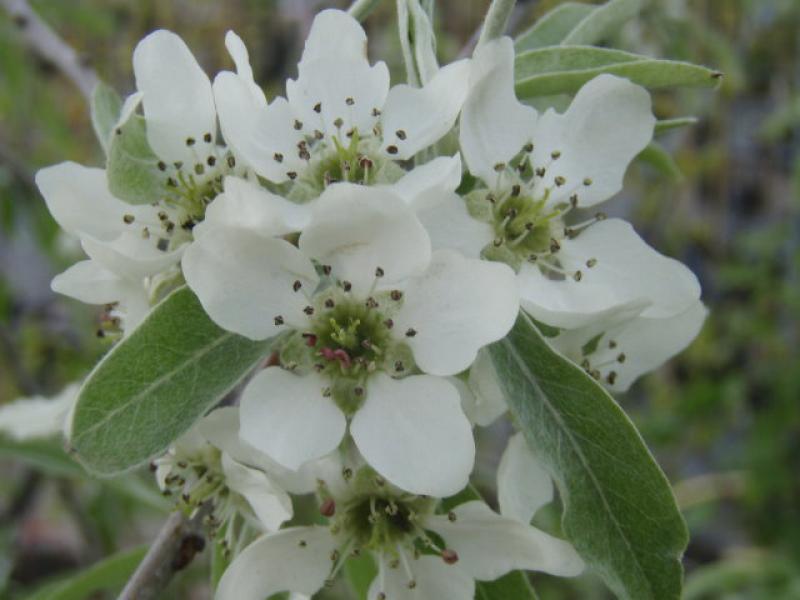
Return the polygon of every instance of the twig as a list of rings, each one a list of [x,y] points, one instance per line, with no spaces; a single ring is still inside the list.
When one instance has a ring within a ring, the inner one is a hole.
[[[182,512],[176,512],[170,515],[142,561],[121,593],[117,600],[154,600],[162,597],[162,592],[166,587],[174,574],[188,566],[197,554],[203,550],[205,542],[201,523],[207,514],[208,507],[202,507],[192,519],[186,518]]]
[[[52,64],[75,84],[88,101],[99,79],[95,71],[83,61],[75,50],[71,47],[34,11],[26,0],[0,0],[3,6],[9,14],[33,51],[46,61]]]

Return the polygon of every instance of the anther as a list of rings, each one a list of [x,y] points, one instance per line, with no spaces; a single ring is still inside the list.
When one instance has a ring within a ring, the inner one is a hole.
[[[384,276],[385,273],[382,267],[377,267],[375,272],[375,276],[379,278]]]
[[[583,185],[588,187],[589,186],[592,184],[592,179],[588,177],[583,179]]]
[[[305,540],[301,540],[298,542],[298,546],[302,548],[303,548],[307,547],[307,543]]]
[[[235,167],[236,163],[234,156],[229,156],[227,159],[227,163],[228,167],[232,169]]]
[[[125,214],[123,217],[123,221],[125,224],[129,224],[133,223],[135,219],[134,215],[129,214]]]
[[[292,285],[292,288],[294,292],[296,292],[300,290],[302,286],[302,284],[299,280],[295,280]]]
[[[205,133],[203,137],[204,141],[207,143],[211,143],[212,141],[212,134],[210,133]]]
[[[416,329],[410,328],[405,332],[406,337],[414,337],[417,333]]]
[[[317,102],[313,107],[314,112],[318,113],[318,115],[321,111],[321,107],[322,108],[321,102]]]
[[[561,155],[561,152],[556,150],[551,153],[551,157],[553,160],[557,160]]]
[[[275,326],[280,326],[284,324],[284,319],[281,315],[277,315],[279,316],[274,317],[274,322]]]
[[[360,386],[357,386],[353,388],[353,392],[356,397],[360,397],[364,395],[364,388]]]
[[[349,292],[352,288],[352,284],[348,281],[344,280],[346,281],[342,281],[342,285],[343,289],[345,292]]]
[[[334,308],[335,304],[334,300],[331,298],[329,298],[325,300],[324,305],[327,308]]]
[[[458,554],[454,550],[450,549],[446,549],[441,552],[441,556],[444,562],[449,565],[452,565],[458,562],[459,558]]]
[[[198,163],[194,165],[194,170],[197,175],[201,175],[205,172],[205,168],[203,164],[199,163]]]
[[[185,142],[187,146],[191,147],[191,146],[195,145],[196,141],[194,138],[190,137],[188,137]]]
[[[576,194],[572,194],[569,199],[571,207],[573,208],[577,207],[578,201],[578,195]]]
[[[284,157],[283,154],[279,153],[280,152],[275,152],[273,156],[273,159],[277,162],[279,163],[282,162]]]
[[[173,164],[173,165],[176,170],[180,170],[182,168],[183,164],[183,162],[181,161],[175,161]]]
[[[330,275],[332,271],[332,267],[329,265],[322,265],[321,268],[324,275],[328,276]]]
[[[544,177],[546,173],[546,169],[542,167],[540,167],[535,170],[535,174],[539,177]]]
[[[390,319],[386,319],[383,323],[387,329],[392,329],[392,328],[394,324],[393,320],[389,318]]]
[[[523,146],[523,150],[527,153],[529,153],[533,151],[534,147],[533,143],[531,143],[529,142]]]
[[[288,173],[287,171],[287,175],[290,180],[295,180],[297,177],[297,173],[293,171],[289,171]]]
[[[165,162],[161,161],[160,160],[157,164],[159,170],[164,171],[166,170],[167,166]]]
[[[306,306],[303,310],[303,311],[306,315],[310,316],[314,314],[314,308],[311,306]]]
[[[602,212],[599,212],[595,214],[595,218],[599,221],[601,221],[607,219],[607,215],[606,214]]]
[[[171,187],[176,188],[177,186],[177,182],[171,176],[167,181],[167,185]]]
[[[346,104],[349,106],[353,106],[354,104],[354,99],[351,97],[347,97],[345,100]]]
[[[157,243],[157,249],[163,252],[167,252],[169,245],[169,240],[165,238],[160,238]]]
[[[318,130],[314,130],[313,134],[316,140],[321,140],[324,138],[324,134],[322,131]]]
[[[518,184],[516,184],[512,186],[511,194],[513,197],[517,197],[520,195],[521,191],[521,186]]]
[[[550,241],[550,253],[554,253],[558,252],[561,248],[560,244],[556,239],[552,238]]]
[[[597,259],[595,258],[591,258],[586,261],[586,266],[589,268],[593,268],[597,263]]]
[[[412,579],[412,580],[409,581],[407,585],[408,589],[415,589],[417,585],[416,581]]]
[[[208,166],[213,167],[215,166],[216,162],[216,157],[214,156],[208,156],[207,161]]]
[[[374,108],[373,107],[371,115],[376,117],[381,115],[381,111],[377,108]]]
[[[456,522],[457,520],[457,516],[455,512],[451,511],[449,511],[447,516],[449,521],[452,522]]]
[[[608,344],[609,348],[611,349],[615,349],[617,346],[617,342],[613,340],[610,340]]]
[[[386,149],[387,153],[394,155],[398,153],[398,149],[397,146],[393,145],[389,145]]]
[[[302,122],[296,119],[295,118],[293,125],[294,129],[297,130],[301,130],[303,126]]]
[[[405,131],[401,129],[400,129],[395,132],[396,137],[401,140],[405,140],[407,136]]]
[[[379,307],[379,303],[372,297],[368,297],[365,303],[366,307],[370,309],[378,308]]]
[[[614,371],[610,371],[612,372],[609,372],[606,378],[607,383],[610,385],[614,385],[615,382],[617,377],[617,373]]]
[[[580,270],[576,270],[573,275],[573,279],[577,282],[581,281],[582,279],[582,273]]]
[[[336,506],[335,502],[332,498],[328,498],[321,504],[320,509],[320,514],[328,518],[333,517],[336,511]]]
[[[333,123],[336,128],[340,128],[343,126],[344,122],[342,118],[341,117],[337,117],[333,122]]]
[[[401,300],[403,296],[403,292],[400,290],[392,290],[390,293],[390,297],[393,301],[397,301]]]
[[[403,362],[399,360],[394,363],[394,370],[397,372],[402,372],[405,370],[405,366]]]
[[[624,363],[626,360],[626,356],[624,353],[620,353],[617,357],[617,361],[620,363]]]
[[[495,171],[499,173],[505,170],[506,167],[505,163],[496,163],[493,168]]]
[[[556,176],[554,179],[555,184],[560,187],[566,183],[566,179],[562,176]]]

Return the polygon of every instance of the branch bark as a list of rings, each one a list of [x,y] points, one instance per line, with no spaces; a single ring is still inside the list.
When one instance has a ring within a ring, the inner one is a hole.
[[[176,512],[170,515],[142,561],[121,593],[117,600],[155,600],[162,597],[162,592],[167,586],[174,574],[188,566],[197,554],[202,551],[205,545],[202,523],[208,512],[208,507],[203,507],[189,520],[182,512]]]
[[[92,92],[99,80],[95,71],[82,60],[78,53],[61,38],[32,8],[26,0],[0,0],[1,4],[9,14],[31,49],[42,59],[52,64],[75,84],[85,97],[90,100]]]

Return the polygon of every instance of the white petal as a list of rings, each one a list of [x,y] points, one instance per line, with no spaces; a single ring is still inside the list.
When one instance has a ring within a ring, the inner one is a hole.
[[[382,150],[390,157],[401,159],[407,159],[437,141],[452,129],[469,89],[470,60],[459,60],[440,69],[428,84],[421,88],[417,88],[404,84],[395,86],[390,90],[384,106],[381,121],[383,132]],[[390,152],[386,149],[393,145],[397,152]]]
[[[497,375],[487,350],[482,348],[468,374],[468,385],[474,398],[474,402],[470,407],[467,413],[471,421],[480,426],[488,426],[509,409],[503,392],[499,384]]]
[[[399,198],[386,189],[379,189],[350,184],[341,183],[329,186],[316,202],[312,212],[312,220],[300,236],[299,247],[306,255],[332,267],[334,277],[352,282],[355,291],[363,293],[370,289],[375,279],[376,267],[384,269],[383,283],[397,282],[422,271],[430,261],[430,243],[427,233],[410,208]]]
[[[434,253],[430,266],[424,274],[410,281],[406,287],[403,303],[395,319],[395,330],[404,334],[409,328],[417,332],[414,336],[404,338],[413,351],[416,362],[423,371],[437,375],[451,375],[467,369],[475,359],[480,348],[503,337],[511,328],[518,314],[519,306],[514,273],[506,264],[464,258],[455,251],[441,250]]]
[[[314,60],[303,64],[297,80],[288,80],[286,84],[287,97],[293,111],[303,124],[303,130],[309,133],[318,130],[329,136],[335,136],[346,142],[345,134],[353,128],[366,135],[370,134],[378,119],[377,114],[385,102],[389,87],[389,72],[385,63],[380,62],[370,66],[366,59],[347,60],[327,57]]]
[[[215,595],[215,600],[261,600],[279,592],[289,591],[312,595],[322,588],[332,568],[330,556],[338,544],[326,527],[296,527],[263,536],[248,546],[230,565],[221,579]]]
[[[203,139],[206,134],[216,135],[216,113],[210,81],[184,42],[174,33],[159,29],[146,37],[136,47],[133,57],[133,63],[137,89],[143,93],[143,104],[147,127],[147,137],[151,147],[158,156],[167,161],[179,161],[193,157],[193,148],[186,145],[190,137],[197,144],[206,144]]]
[[[333,9],[328,9],[322,11],[315,16],[305,44],[300,66],[308,62],[319,59],[328,59],[341,60],[366,58],[367,48],[367,36],[359,22],[344,11]]]
[[[213,411],[197,424],[197,428],[208,441],[240,463],[263,471],[281,488],[293,494],[306,494],[315,491],[319,473],[328,467],[330,461],[327,456],[319,461],[312,461],[295,471],[287,469],[276,462],[267,455],[254,447],[240,437],[240,415],[238,406],[221,407]]]
[[[50,437],[61,433],[64,429],[65,421],[77,398],[80,384],[70,384],[52,399],[39,396],[28,398],[21,398],[9,403],[0,406],[0,431],[14,439],[20,441]]]
[[[452,523],[447,516],[436,516],[429,519],[426,525],[442,537],[447,547],[455,550],[459,557],[459,565],[480,580],[493,580],[512,570],[534,570],[561,576],[575,576],[585,568],[583,562],[569,543],[549,535],[533,527],[522,525],[518,521],[497,515],[482,502],[472,500],[453,509],[457,519]]]
[[[462,172],[461,160],[459,153],[451,157],[447,156],[437,157],[423,165],[417,166],[409,171],[395,183],[388,187],[394,193],[402,198],[410,206],[417,211],[436,206],[441,202],[442,197],[452,194],[460,184]]]
[[[264,94],[260,87],[255,84],[253,74],[252,68],[249,61],[249,54],[243,41],[234,31],[227,31],[225,39],[225,45],[236,66],[237,74],[242,80],[252,85],[250,87],[254,102],[258,105],[266,106],[267,102]]]
[[[121,278],[103,267],[94,260],[84,260],[75,264],[61,274],[55,276],[50,287],[56,292],[90,304],[110,304],[118,301],[129,292],[131,282]]]
[[[105,170],[85,167],[73,162],[65,162],[37,171],[36,182],[53,217],[62,228],[69,233],[77,235],[85,234],[100,240],[110,240],[115,238],[126,228],[122,217],[128,213],[136,217],[152,212],[149,207],[137,207],[129,205],[114,197],[108,190]]]
[[[262,95],[258,96],[254,90],[255,83],[228,71],[217,74],[214,82],[213,89],[222,132],[226,142],[238,160],[251,167],[260,175],[279,184],[288,180],[290,172],[300,172],[306,164],[298,155],[297,143],[303,139],[303,133],[294,128],[294,117],[286,100],[278,96],[268,107]]]
[[[81,240],[81,244],[87,255],[105,268],[121,277],[138,281],[150,276],[163,272],[179,263],[186,246],[182,246],[170,251],[161,251],[149,240],[144,240],[140,234],[130,231],[123,231],[118,237],[110,241],[99,241],[89,237],[85,237]]]
[[[244,497],[260,522],[269,531],[276,531],[283,523],[291,518],[293,513],[291,500],[288,494],[261,471],[247,467],[238,463],[228,455],[222,453],[222,466],[225,476],[226,485],[231,489]]]
[[[366,401],[351,420],[350,432],[357,446],[368,463],[389,481],[401,488],[412,493],[443,497],[457,493],[466,485],[474,463],[475,449],[470,423],[461,410],[459,392],[445,379],[425,375],[411,376],[396,381],[383,374],[376,374],[368,381]]]
[[[208,314],[221,327],[253,339],[265,339],[278,333],[283,327],[274,320],[280,315],[286,324],[302,326],[308,321],[302,310],[307,303],[304,289],[313,290],[317,283],[317,275],[310,261],[291,244],[281,239],[264,237],[244,229],[224,227],[208,228],[187,250],[182,261],[184,275],[188,284],[197,295]],[[292,285],[299,280],[304,288],[295,292]]]
[[[207,209],[204,220],[193,229],[195,239],[201,238],[205,231],[218,227],[234,227],[247,229],[262,236],[280,236],[301,230],[307,225],[311,214],[309,204],[298,205],[270,192],[261,186],[243,179],[229,176],[224,180],[224,193],[217,196]]]
[[[336,448],[345,434],[346,418],[331,398],[323,395],[324,389],[331,384],[314,372],[300,377],[278,367],[271,367],[257,374],[247,386],[242,396],[240,412],[240,435],[247,443],[264,452],[284,467],[295,470],[305,463],[325,456]]]
[[[487,244],[491,243],[495,236],[491,225],[473,218],[469,213],[463,198],[456,194],[450,193],[441,195],[438,202],[418,211],[417,215],[427,230],[434,250],[445,249],[457,250],[468,258],[479,258],[482,250]]]
[[[700,297],[700,286],[694,274],[681,263],[658,253],[644,242],[627,222],[617,219],[609,219],[594,224],[573,239],[563,239],[557,256],[566,272],[582,271],[581,281],[575,281],[571,275],[561,280],[551,279],[541,273],[538,267],[524,263],[518,277],[523,307],[537,319],[553,326],[571,328],[583,326],[603,312],[636,300],[648,300],[652,303],[643,311],[642,316],[662,318],[682,313]],[[593,268],[587,268],[586,262],[593,258],[598,262]]]
[[[380,568],[382,572],[373,580],[368,593],[368,600],[434,600],[472,600],[475,593],[474,579],[458,565],[447,565],[440,557],[425,555],[418,558],[408,557],[407,562],[415,583],[414,587],[409,587],[409,577],[404,567],[391,568],[386,564],[386,560],[381,561]]]
[[[565,200],[573,193],[577,193],[579,207],[590,206],[607,199],[622,188],[623,177],[629,163],[651,140],[655,123],[649,95],[645,89],[624,79],[605,74],[595,78],[583,86],[563,116],[550,110],[540,117],[535,133],[532,160],[534,167],[549,165],[544,178],[536,182],[540,189],[551,188],[549,202],[553,204]],[[556,177],[563,177],[567,182],[559,186],[553,182]],[[556,161],[550,158],[555,151],[562,153]],[[591,186],[582,185],[585,178],[591,179]]]
[[[504,37],[482,45],[476,51],[472,62],[471,88],[461,114],[460,129],[460,145],[470,172],[476,176],[482,178],[487,185],[492,186],[496,179],[495,165],[507,163],[532,139],[537,117],[535,109],[521,104],[516,98],[514,92],[514,50],[510,38]]]
[[[701,301],[697,301],[684,312],[669,318],[649,318],[635,315],[627,320],[605,327],[597,326],[585,329],[590,333],[581,336],[585,345],[596,335],[592,331],[599,331],[601,335],[595,352],[586,357],[593,364],[605,365],[599,368],[602,383],[614,392],[625,392],[641,375],[654,370],[687,347],[700,331],[708,312]],[[580,363],[584,356],[574,350],[579,338],[569,340],[571,331],[552,339],[553,346],[560,350],[566,345],[564,337],[573,351],[569,356]],[[612,371],[616,374],[610,380],[608,375]],[[624,354],[624,363],[617,359]]]
[[[552,501],[554,492],[553,482],[550,476],[533,454],[521,433],[517,433],[510,438],[498,468],[498,502],[501,514],[525,524],[529,524],[538,509]]]

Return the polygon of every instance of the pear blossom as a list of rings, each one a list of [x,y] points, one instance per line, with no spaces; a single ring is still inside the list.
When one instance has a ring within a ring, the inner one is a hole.
[[[612,75],[600,75],[583,86],[563,115],[549,109],[541,115],[532,107],[521,104],[514,96],[514,54],[511,39],[503,38],[478,47],[473,60],[469,95],[461,111],[460,144],[468,169],[480,182],[464,201],[441,203],[426,221],[435,247],[456,247],[469,255],[504,262],[516,270],[522,307],[536,319],[555,327],[572,328],[587,325],[609,311],[636,300],[648,301],[642,317],[663,318],[681,314],[699,298],[700,289],[696,277],[680,263],[656,253],[621,219],[605,219],[602,213],[578,223],[573,214],[597,205],[620,190],[627,165],[650,142],[655,121],[645,89]]]
[[[411,209],[389,190],[342,183],[329,186],[313,206],[311,220],[299,237],[298,246],[225,213],[232,206],[220,203],[196,229],[196,241],[184,252],[183,274],[211,318],[222,327],[255,340],[281,335],[281,366],[264,369],[251,380],[241,398],[241,437],[285,467],[293,470],[336,449],[348,429],[355,444],[373,468],[392,483],[417,494],[448,495],[464,487],[472,468],[475,450],[469,422],[462,412],[458,389],[446,378],[469,368],[481,347],[505,336],[517,316],[518,302],[513,273],[506,265],[464,258],[450,249],[432,253],[427,233]]]
[[[556,337],[547,339],[552,346],[580,365],[592,376],[613,392],[625,392],[642,374],[656,369],[685,348],[698,334],[708,313],[702,302],[698,300],[683,312],[667,318],[649,318],[642,315],[648,304],[640,302],[634,302],[618,309],[601,321],[577,329],[561,331]]]
[[[241,39],[232,32],[226,35],[226,45],[236,65],[236,73],[228,71],[217,74],[213,87],[222,133],[237,159],[263,177],[275,183],[293,182],[289,196],[300,201],[315,198],[331,183],[343,181],[368,185],[393,183],[409,176],[415,187],[430,190],[441,184],[440,176],[447,176],[446,163],[456,161],[460,176],[460,160],[456,157],[438,157],[437,168],[423,172],[406,174],[397,161],[408,159],[437,141],[452,129],[468,90],[469,60],[456,61],[438,70],[424,87],[418,88],[403,84],[390,87],[389,70],[384,62],[370,64],[366,54],[367,38],[362,26],[345,12],[331,9],[320,12],[314,19],[298,68],[298,77],[286,83],[286,98],[278,97],[268,104],[262,90],[254,83],[247,50]]]
[[[78,395],[79,383],[73,383],[64,387],[61,392],[50,398],[39,396],[21,398],[0,406],[0,432],[18,441],[46,438],[63,434]]]
[[[575,576],[584,569],[583,562],[570,544],[529,525],[533,512],[552,499],[552,484],[546,472],[533,462],[532,470],[525,471],[525,491],[514,488],[508,476],[521,474],[520,467],[531,467],[532,459],[516,446],[503,457],[505,466],[500,484],[509,488],[503,502],[515,512],[511,515],[497,514],[480,500],[469,501],[448,511],[440,511],[437,499],[412,495],[390,484],[367,467],[344,466],[340,474],[320,475],[321,514],[329,520],[326,526],[293,527],[262,536],[245,549],[234,561],[222,577],[215,596],[217,600],[257,600],[285,590],[309,598],[336,575],[347,559],[367,553],[376,561],[378,573],[368,589],[369,600],[445,598],[455,600],[473,600],[476,580],[491,581],[515,569],[541,571],[560,576]],[[442,541],[432,539],[430,532],[435,533]]]

